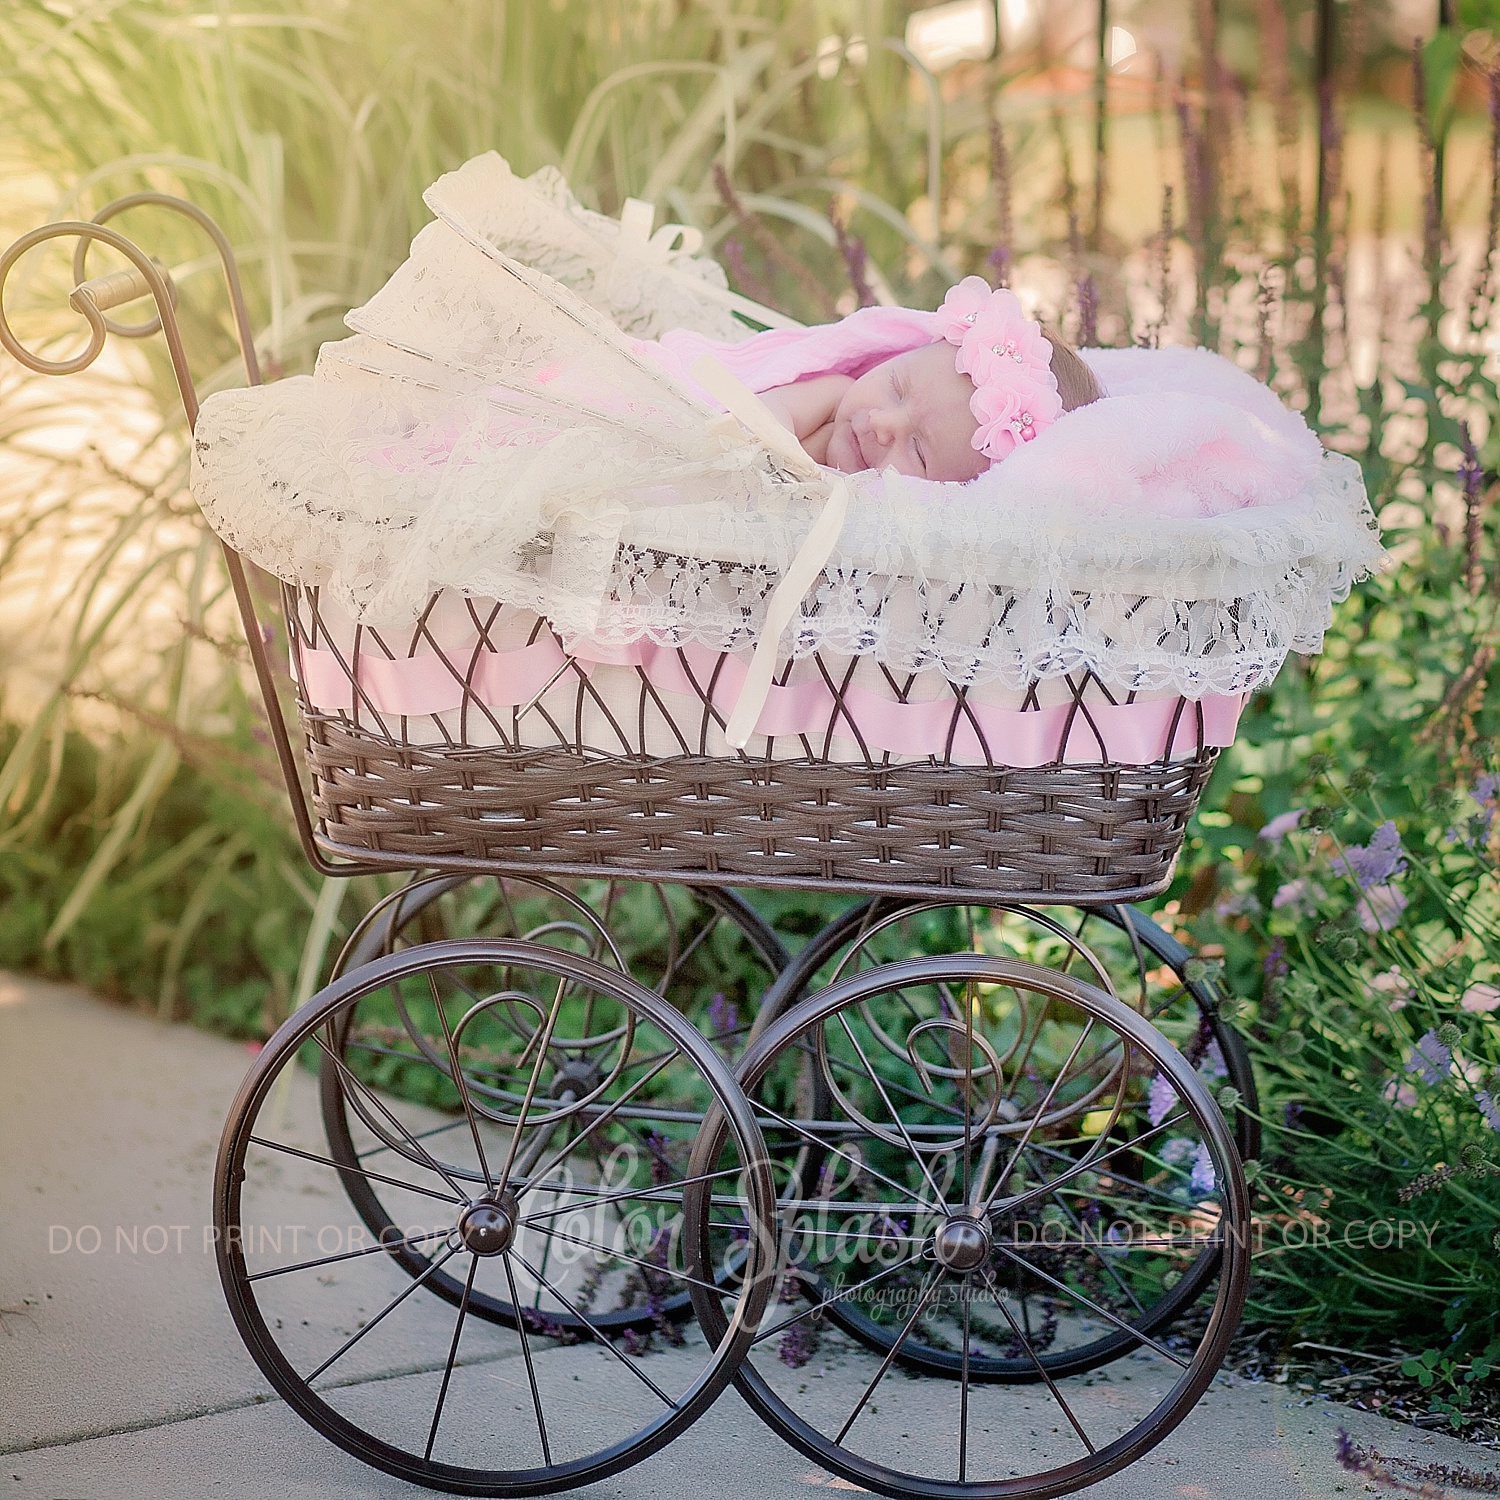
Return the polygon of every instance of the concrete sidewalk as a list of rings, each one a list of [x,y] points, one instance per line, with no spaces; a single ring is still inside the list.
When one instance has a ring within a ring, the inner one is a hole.
[[[240,1342],[225,1308],[207,1236],[212,1168],[221,1122],[251,1056],[244,1047],[182,1027],[166,1027],[73,989],[0,976],[0,1499],[103,1500],[392,1496],[427,1493],[365,1467],[319,1437],[274,1397]],[[1084,1494],[1112,1500],[1275,1500],[1363,1493],[1366,1481],[1339,1469],[1334,1456],[1337,1428],[1387,1455],[1500,1469],[1494,1453],[1327,1403],[1296,1404],[1279,1388],[1221,1377],[1196,1411],[1158,1448],[1126,1472]],[[731,1389],[705,1418],[662,1454],[581,1494],[602,1497],[694,1496],[792,1500],[826,1488],[845,1489],[765,1430]],[[912,1384],[939,1400],[938,1382]]]

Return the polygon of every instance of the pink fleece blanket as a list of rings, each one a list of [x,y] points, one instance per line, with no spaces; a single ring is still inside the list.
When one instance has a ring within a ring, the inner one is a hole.
[[[1300,414],[1286,407],[1275,393],[1226,358],[1200,348],[1080,350],[1106,398],[1065,414],[1042,434],[969,485],[1011,494],[1020,486],[1087,512],[1130,511],[1167,517],[1209,517],[1252,506],[1279,505],[1296,497],[1313,479],[1323,448]],[[936,314],[900,308],[869,308],[834,323],[801,330],[774,329],[729,346],[681,329],[638,347],[707,406],[722,410],[686,373],[699,357],[709,353],[756,393],[829,371],[856,376],[895,354],[933,341]]]

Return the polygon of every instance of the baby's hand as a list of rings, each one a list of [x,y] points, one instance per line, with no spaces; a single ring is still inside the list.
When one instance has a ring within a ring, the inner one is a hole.
[[[828,373],[762,392],[761,398],[783,424],[792,431],[802,445],[817,462],[825,462],[828,436],[839,401],[854,382],[849,376]]]

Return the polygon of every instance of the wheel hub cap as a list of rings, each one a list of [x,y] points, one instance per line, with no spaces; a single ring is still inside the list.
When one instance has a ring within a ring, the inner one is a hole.
[[[466,1249],[479,1256],[494,1256],[508,1249],[513,1240],[519,1217],[518,1205],[513,1195],[507,1192],[498,1196],[479,1199],[466,1208],[458,1223],[458,1234]]]
[[[987,1262],[991,1247],[991,1236],[988,1225],[970,1217],[956,1216],[946,1221],[936,1232],[934,1239],[934,1251],[939,1262],[947,1269],[958,1272],[969,1272]]]

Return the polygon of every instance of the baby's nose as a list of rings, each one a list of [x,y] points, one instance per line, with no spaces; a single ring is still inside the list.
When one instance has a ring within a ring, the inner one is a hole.
[[[872,408],[870,412],[870,423],[875,434],[883,444],[890,445],[896,442],[901,432],[902,416],[898,409]]]

